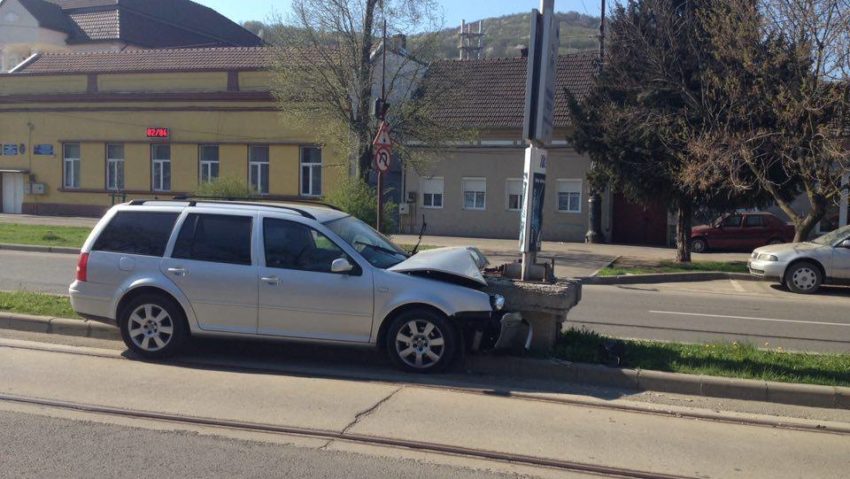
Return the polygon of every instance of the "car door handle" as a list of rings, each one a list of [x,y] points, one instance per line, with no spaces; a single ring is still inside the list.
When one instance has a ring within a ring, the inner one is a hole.
[[[188,275],[188,271],[184,268],[176,267],[169,267],[171,268],[167,268],[167,271],[175,275],[175,276],[179,276],[183,277]]]
[[[260,277],[260,280],[270,285],[279,285],[280,281],[279,277],[275,276],[263,276],[265,277]]]

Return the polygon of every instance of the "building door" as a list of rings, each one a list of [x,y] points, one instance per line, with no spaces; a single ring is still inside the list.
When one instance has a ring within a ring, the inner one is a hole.
[[[613,203],[612,242],[624,244],[651,245],[667,245],[667,213],[665,205],[661,203],[642,204],[630,201],[623,193],[614,194]]]
[[[22,173],[2,173],[2,213],[22,214],[22,208],[24,192],[24,178]]]

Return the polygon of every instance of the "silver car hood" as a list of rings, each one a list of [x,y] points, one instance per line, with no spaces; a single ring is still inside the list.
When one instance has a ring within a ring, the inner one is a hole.
[[[481,271],[488,263],[485,256],[475,247],[446,247],[423,251],[392,267],[387,270],[405,273],[435,273],[445,275],[455,276],[463,280],[470,281],[486,287],[487,283]]]
[[[755,249],[753,253],[765,253],[780,256],[796,254],[828,247],[826,246],[810,242],[801,242],[799,243],[789,243],[765,246]]]

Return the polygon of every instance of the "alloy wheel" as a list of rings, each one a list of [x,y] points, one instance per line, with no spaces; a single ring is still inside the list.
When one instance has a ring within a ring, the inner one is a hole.
[[[423,319],[416,319],[408,322],[399,329],[395,339],[395,345],[399,358],[408,366],[418,369],[425,369],[433,366],[438,363],[445,353],[445,339],[441,330],[431,321]]]
[[[171,317],[164,308],[155,304],[143,304],[135,309],[129,318],[128,328],[129,336],[132,341],[135,345],[143,350],[150,352],[158,351],[166,347],[171,340],[174,334],[174,323]]]

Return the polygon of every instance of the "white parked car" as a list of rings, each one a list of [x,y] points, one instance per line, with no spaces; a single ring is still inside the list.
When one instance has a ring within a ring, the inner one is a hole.
[[[474,248],[441,248],[411,255],[358,219],[331,208],[312,204],[238,203],[188,199],[184,201],[137,201],[114,207],[97,224],[82,248],[76,279],[70,287],[71,304],[81,316],[117,323],[127,347],[145,358],[160,358],[175,354],[190,336],[218,336],[277,339],[380,347],[385,349],[394,363],[405,370],[426,372],[444,369],[462,348],[506,346],[519,330],[532,334],[519,315],[506,313],[504,297],[483,292],[487,284],[481,271],[487,260]]]
[[[766,246],[754,250],[749,261],[749,271],[753,275],[785,284],[790,290],[796,293],[808,294],[816,292],[822,284],[841,284],[850,283],[850,226],[844,226],[811,241]]]

